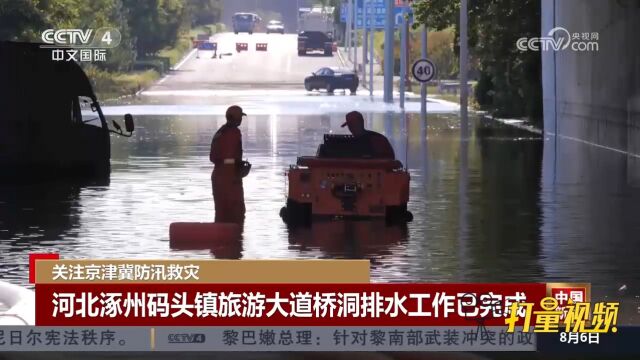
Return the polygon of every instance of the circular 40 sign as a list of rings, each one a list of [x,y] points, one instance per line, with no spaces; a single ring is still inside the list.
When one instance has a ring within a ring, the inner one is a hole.
[[[415,61],[412,67],[412,73],[415,79],[420,82],[427,82],[431,80],[435,77],[436,71],[436,67],[434,63],[428,59],[420,59]]]

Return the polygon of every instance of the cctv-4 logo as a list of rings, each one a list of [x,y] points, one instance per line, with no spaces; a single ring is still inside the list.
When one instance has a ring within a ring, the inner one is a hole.
[[[179,334],[168,334],[168,343],[204,343],[206,339],[205,335],[201,333],[194,333],[190,334],[186,333]]]

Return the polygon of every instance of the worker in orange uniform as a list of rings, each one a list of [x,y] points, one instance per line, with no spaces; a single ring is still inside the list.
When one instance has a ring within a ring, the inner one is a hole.
[[[357,111],[351,111],[346,116],[346,122],[341,126],[343,127],[347,126],[349,130],[355,138],[364,156],[379,159],[395,159],[395,153],[389,141],[384,135],[370,130],[366,130],[364,126],[364,119],[362,114]]]
[[[211,176],[214,202],[215,206],[215,222],[223,222],[242,223],[245,215],[244,195],[242,177],[239,167],[242,162],[242,137],[239,129],[242,119],[246,115],[240,107],[235,105],[228,108],[226,112],[226,123],[215,134],[212,140],[210,155],[210,160],[215,166]]]

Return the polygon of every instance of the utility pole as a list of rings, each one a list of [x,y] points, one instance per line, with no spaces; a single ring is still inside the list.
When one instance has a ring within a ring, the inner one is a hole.
[[[373,95],[374,76],[373,72],[374,56],[374,36],[376,27],[375,20],[375,7],[374,0],[370,0],[370,34],[369,32],[370,40],[370,45],[369,52],[370,50],[369,61],[369,92],[371,98]]]
[[[461,0],[460,15],[460,67],[459,65],[460,73],[460,106],[461,128],[461,137],[464,141],[468,136],[468,88],[467,84],[468,68],[468,17],[467,0]]]
[[[384,45],[384,101],[388,103],[393,103],[393,98],[394,52],[394,31],[395,27],[394,6],[395,8],[394,0],[386,0],[385,38]]]
[[[347,22],[345,30],[345,46],[349,61],[350,59],[351,61],[351,34],[353,18],[353,1],[355,0],[350,0],[348,1],[347,12]]]
[[[410,29],[410,22],[407,13],[405,18],[403,15],[405,25],[404,23],[405,29],[405,53],[406,51],[405,58],[405,69],[407,69],[410,61],[411,36]],[[405,78],[407,90],[410,92],[412,91],[411,77],[407,71],[405,71]]]
[[[366,84],[366,68],[367,60],[368,40],[367,42],[368,36],[368,27],[367,29],[368,13],[369,8],[368,4],[371,0],[362,0],[362,43],[363,50],[362,53],[362,72],[363,84],[367,85]]]
[[[354,14],[354,42],[353,46],[354,58],[353,64],[354,68],[354,72],[357,77],[358,73],[358,25],[358,13],[359,11],[358,0],[353,0],[355,1]],[[364,0],[360,0],[361,3]]]

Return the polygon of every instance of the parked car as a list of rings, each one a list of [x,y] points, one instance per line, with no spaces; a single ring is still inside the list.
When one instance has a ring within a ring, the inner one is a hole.
[[[275,33],[285,34],[284,26],[282,22],[277,20],[271,20],[267,25],[266,31],[268,33],[266,34]]]
[[[312,75],[305,78],[304,83],[305,89],[308,91],[312,91],[318,89],[325,89],[329,93],[333,93],[335,89],[348,89],[353,96],[356,92],[359,84],[359,80],[356,74],[351,69],[332,67],[324,67],[312,73]]]

